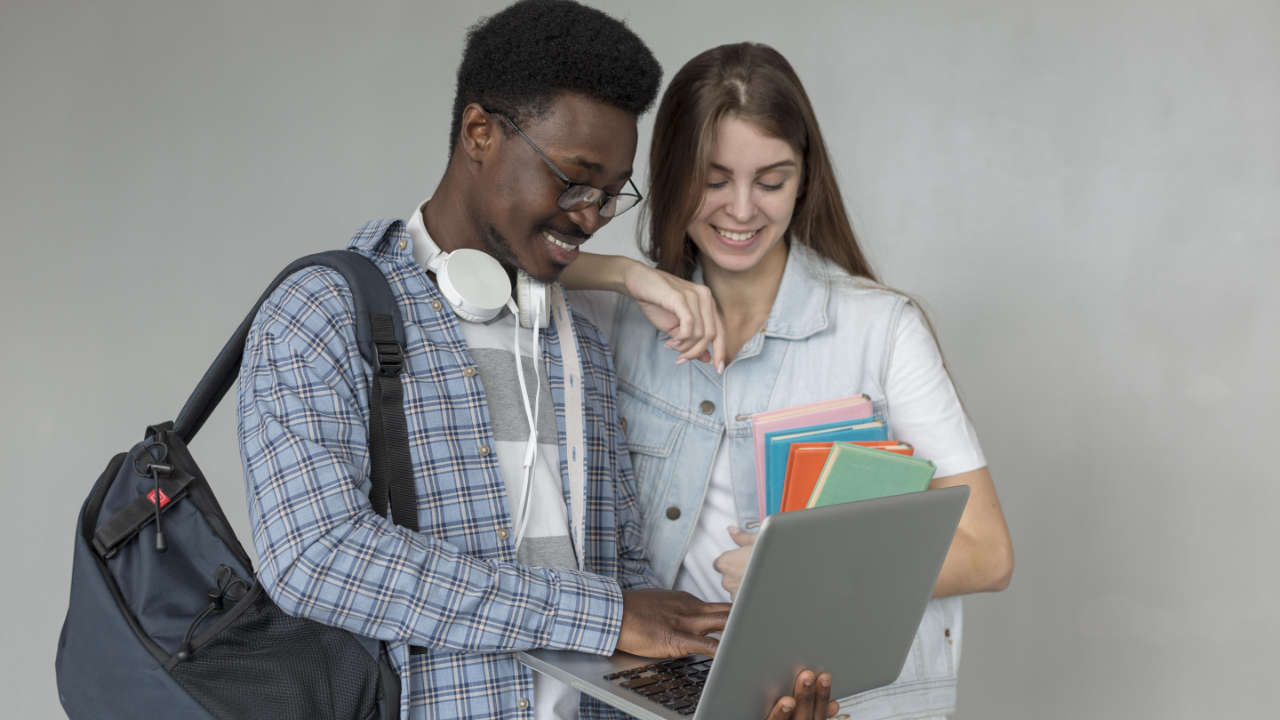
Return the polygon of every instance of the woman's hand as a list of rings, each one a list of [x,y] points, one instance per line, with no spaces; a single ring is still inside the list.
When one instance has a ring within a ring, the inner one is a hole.
[[[803,670],[796,676],[793,695],[780,698],[772,708],[766,720],[826,720],[835,716],[839,711],[839,703],[830,699],[832,678],[827,672],[816,676],[809,670]]]
[[[714,342],[725,335],[715,300],[706,286],[690,282],[643,264],[634,262],[627,265],[622,277],[624,293],[637,302],[648,320],[660,331],[670,336],[666,346],[680,353],[677,365],[695,359],[713,364],[719,372],[723,372],[726,360],[723,353],[723,342]]]
[[[722,574],[722,585],[730,594],[731,600],[736,599],[736,594],[741,584],[746,567],[754,547],[757,536],[743,531],[735,527],[729,527],[728,531],[731,537],[739,547],[724,553],[717,557],[713,564],[714,569]]]

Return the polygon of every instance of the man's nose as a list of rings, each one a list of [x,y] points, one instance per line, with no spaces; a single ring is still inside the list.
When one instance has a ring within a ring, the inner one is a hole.
[[[583,234],[588,236],[592,235],[611,219],[602,216],[598,205],[592,204],[586,208],[569,212],[568,216],[573,223],[581,230]]]

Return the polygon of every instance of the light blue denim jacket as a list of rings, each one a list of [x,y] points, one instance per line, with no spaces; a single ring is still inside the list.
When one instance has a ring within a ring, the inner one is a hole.
[[[792,241],[779,291],[764,329],[746,343],[722,376],[702,361],[674,366],[677,353],[664,347],[659,335],[635,304],[624,298],[611,303],[594,294],[583,294],[582,305],[610,339],[619,383],[619,406],[636,476],[648,553],[660,581],[672,587],[697,524],[721,438],[727,435],[738,525],[752,531],[760,526],[750,419],[752,413],[862,393],[873,399],[876,411],[892,424],[892,410],[884,391],[896,327],[908,302],[905,297],[853,278],[800,243]],[[894,684],[843,700],[841,709],[856,718],[911,718],[954,713],[962,618],[961,598],[931,599],[901,675]]]

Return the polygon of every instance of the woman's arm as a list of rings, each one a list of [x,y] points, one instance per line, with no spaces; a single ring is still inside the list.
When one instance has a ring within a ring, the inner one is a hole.
[[[714,364],[721,373],[725,364],[722,343],[713,343],[717,337],[723,337],[723,327],[714,299],[706,286],[687,281],[624,256],[602,255],[584,252],[561,273],[560,281],[569,290],[607,290],[623,294],[634,300],[654,327],[669,336],[667,347],[679,352],[676,365],[695,359]]]
[[[576,260],[569,264],[560,275],[560,281],[568,290],[606,290],[619,293],[624,293],[623,278],[631,265],[641,266],[641,263],[624,256],[581,252]]]
[[[988,467],[981,468],[932,480],[930,488],[940,488],[958,485],[969,485],[970,495],[951,546],[934,589],[933,597],[941,597],[973,593],[1001,591],[1008,586],[1013,571],[1014,557],[1011,539],[1003,512]]]

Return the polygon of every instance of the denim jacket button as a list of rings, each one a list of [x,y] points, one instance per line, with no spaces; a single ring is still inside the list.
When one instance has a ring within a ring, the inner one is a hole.
[[[699,408],[703,415],[711,415],[715,410],[715,404],[711,401],[705,400],[700,403]]]
[[[681,515],[681,510],[676,506],[669,506],[666,511],[666,517],[671,520],[677,520]]]

